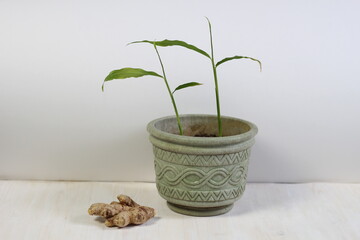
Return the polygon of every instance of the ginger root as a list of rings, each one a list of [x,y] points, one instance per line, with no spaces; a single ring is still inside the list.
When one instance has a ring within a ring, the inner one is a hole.
[[[135,225],[143,224],[151,218],[155,216],[155,210],[152,208],[144,206],[141,206],[134,201],[129,197],[125,195],[118,195],[117,197],[119,202],[112,202],[109,204],[102,203],[98,203],[92,204],[88,210],[89,215],[93,215],[100,216],[106,219],[105,224],[106,226],[111,227],[115,226],[120,227],[124,227],[130,224],[137,224]]]

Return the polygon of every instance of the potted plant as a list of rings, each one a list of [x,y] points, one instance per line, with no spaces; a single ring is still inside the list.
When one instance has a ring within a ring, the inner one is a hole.
[[[167,201],[169,208],[176,212],[196,216],[211,216],[226,213],[232,208],[235,201],[240,198],[245,189],[249,159],[251,148],[254,143],[254,138],[258,131],[255,124],[237,118],[222,116],[220,112],[220,105],[217,70],[220,65],[228,61],[238,59],[248,59],[258,62],[261,70],[261,62],[255,58],[240,56],[227,57],[216,63],[214,57],[211,23],[207,18],[209,28],[211,53],[209,54],[203,50],[185,42],[177,40],[152,41],[146,40],[133,42],[130,44],[145,43],[153,45],[161,66],[162,74],[137,68],[124,68],[112,71],[105,79],[103,83],[116,79],[122,79],[134,77],[151,76],[163,78],[165,84],[173,105],[175,116],[166,117],[154,120],[148,124],[147,129],[150,134],[150,141],[153,145],[153,150],[155,158],[156,185],[159,193]],[[200,115],[196,114],[186,115],[179,115],[176,105],[174,94],[178,90],[200,85],[202,83],[194,82],[184,83],[171,91],[165,72],[164,66],[157,47],[166,47],[170,46],[180,46],[199,53],[210,60],[214,78],[217,115]]]

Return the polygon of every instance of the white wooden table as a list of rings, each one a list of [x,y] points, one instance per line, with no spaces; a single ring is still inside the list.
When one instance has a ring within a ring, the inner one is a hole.
[[[238,201],[230,212],[224,215],[213,217],[191,217],[178,214],[168,209],[165,202],[157,193],[154,183],[110,183],[88,182],[51,182],[29,181],[0,181],[0,239],[8,240],[19,239],[49,240],[80,239],[92,240],[149,239],[187,239],[204,239],[209,240],[234,239],[238,240],[257,239],[261,240],[274,239],[300,239],[333,240],[347,239],[355,240],[360,239],[360,184],[345,184],[321,183],[299,184],[248,184],[244,196]],[[88,207],[94,202],[112,202],[120,192],[129,195],[142,204],[154,207],[157,211],[157,217],[143,225],[124,228],[108,228],[97,218],[87,214]]]

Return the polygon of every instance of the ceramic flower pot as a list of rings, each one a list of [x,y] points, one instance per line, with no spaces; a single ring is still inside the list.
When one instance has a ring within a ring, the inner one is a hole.
[[[176,212],[188,215],[199,216],[211,216],[226,213],[233,207],[233,203],[240,198],[245,189],[249,159],[251,148],[254,143],[254,137],[258,130],[254,124],[240,119],[222,116],[223,130],[223,137],[194,137],[199,135],[213,136],[217,134],[217,117],[210,115],[181,115],[181,121],[184,131],[184,135],[178,135],[177,122],[175,116],[160,118],[149,123],[147,129],[150,134],[150,141],[153,145],[153,150],[155,158],[156,185],[159,193],[168,203],[169,208]]]

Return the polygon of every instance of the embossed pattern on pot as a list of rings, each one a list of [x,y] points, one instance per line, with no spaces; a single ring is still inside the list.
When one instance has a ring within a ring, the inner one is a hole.
[[[159,192],[162,196],[166,196],[171,198],[180,200],[184,201],[197,202],[211,202],[226,201],[230,199],[237,199],[242,195],[245,190],[245,184],[241,185],[241,186],[236,188],[223,190],[213,191],[186,191],[179,189],[166,186],[160,183],[157,183],[157,188]]]
[[[184,168],[182,169],[176,168],[170,165],[160,167],[161,165],[158,161],[157,164],[156,173],[158,180],[162,180],[171,186],[177,186],[182,184],[184,186],[195,189],[206,186],[212,189],[219,189],[224,187],[228,184],[233,186],[237,186],[245,177],[245,166],[239,166],[237,165],[230,169],[224,168],[211,169],[208,171],[200,169],[194,168]]]
[[[165,198],[177,199],[179,201],[188,201],[201,202],[206,205],[214,207],[219,205],[223,205],[222,201],[235,200],[240,197],[245,189],[248,166],[248,161],[250,154],[250,148],[237,153],[217,155],[197,155],[176,153],[160,149],[154,146],[155,164],[155,169],[157,181],[157,187],[160,194]],[[181,204],[187,205],[185,202]]]
[[[246,149],[240,152],[228,154],[210,155],[183,154],[174,152],[167,151],[157,147],[153,146],[153,152],[156,159],[164,161],[183,165],[194,166],[217,166],[230,165],[240,163],[248,160],[250,153],[250,149]]]

